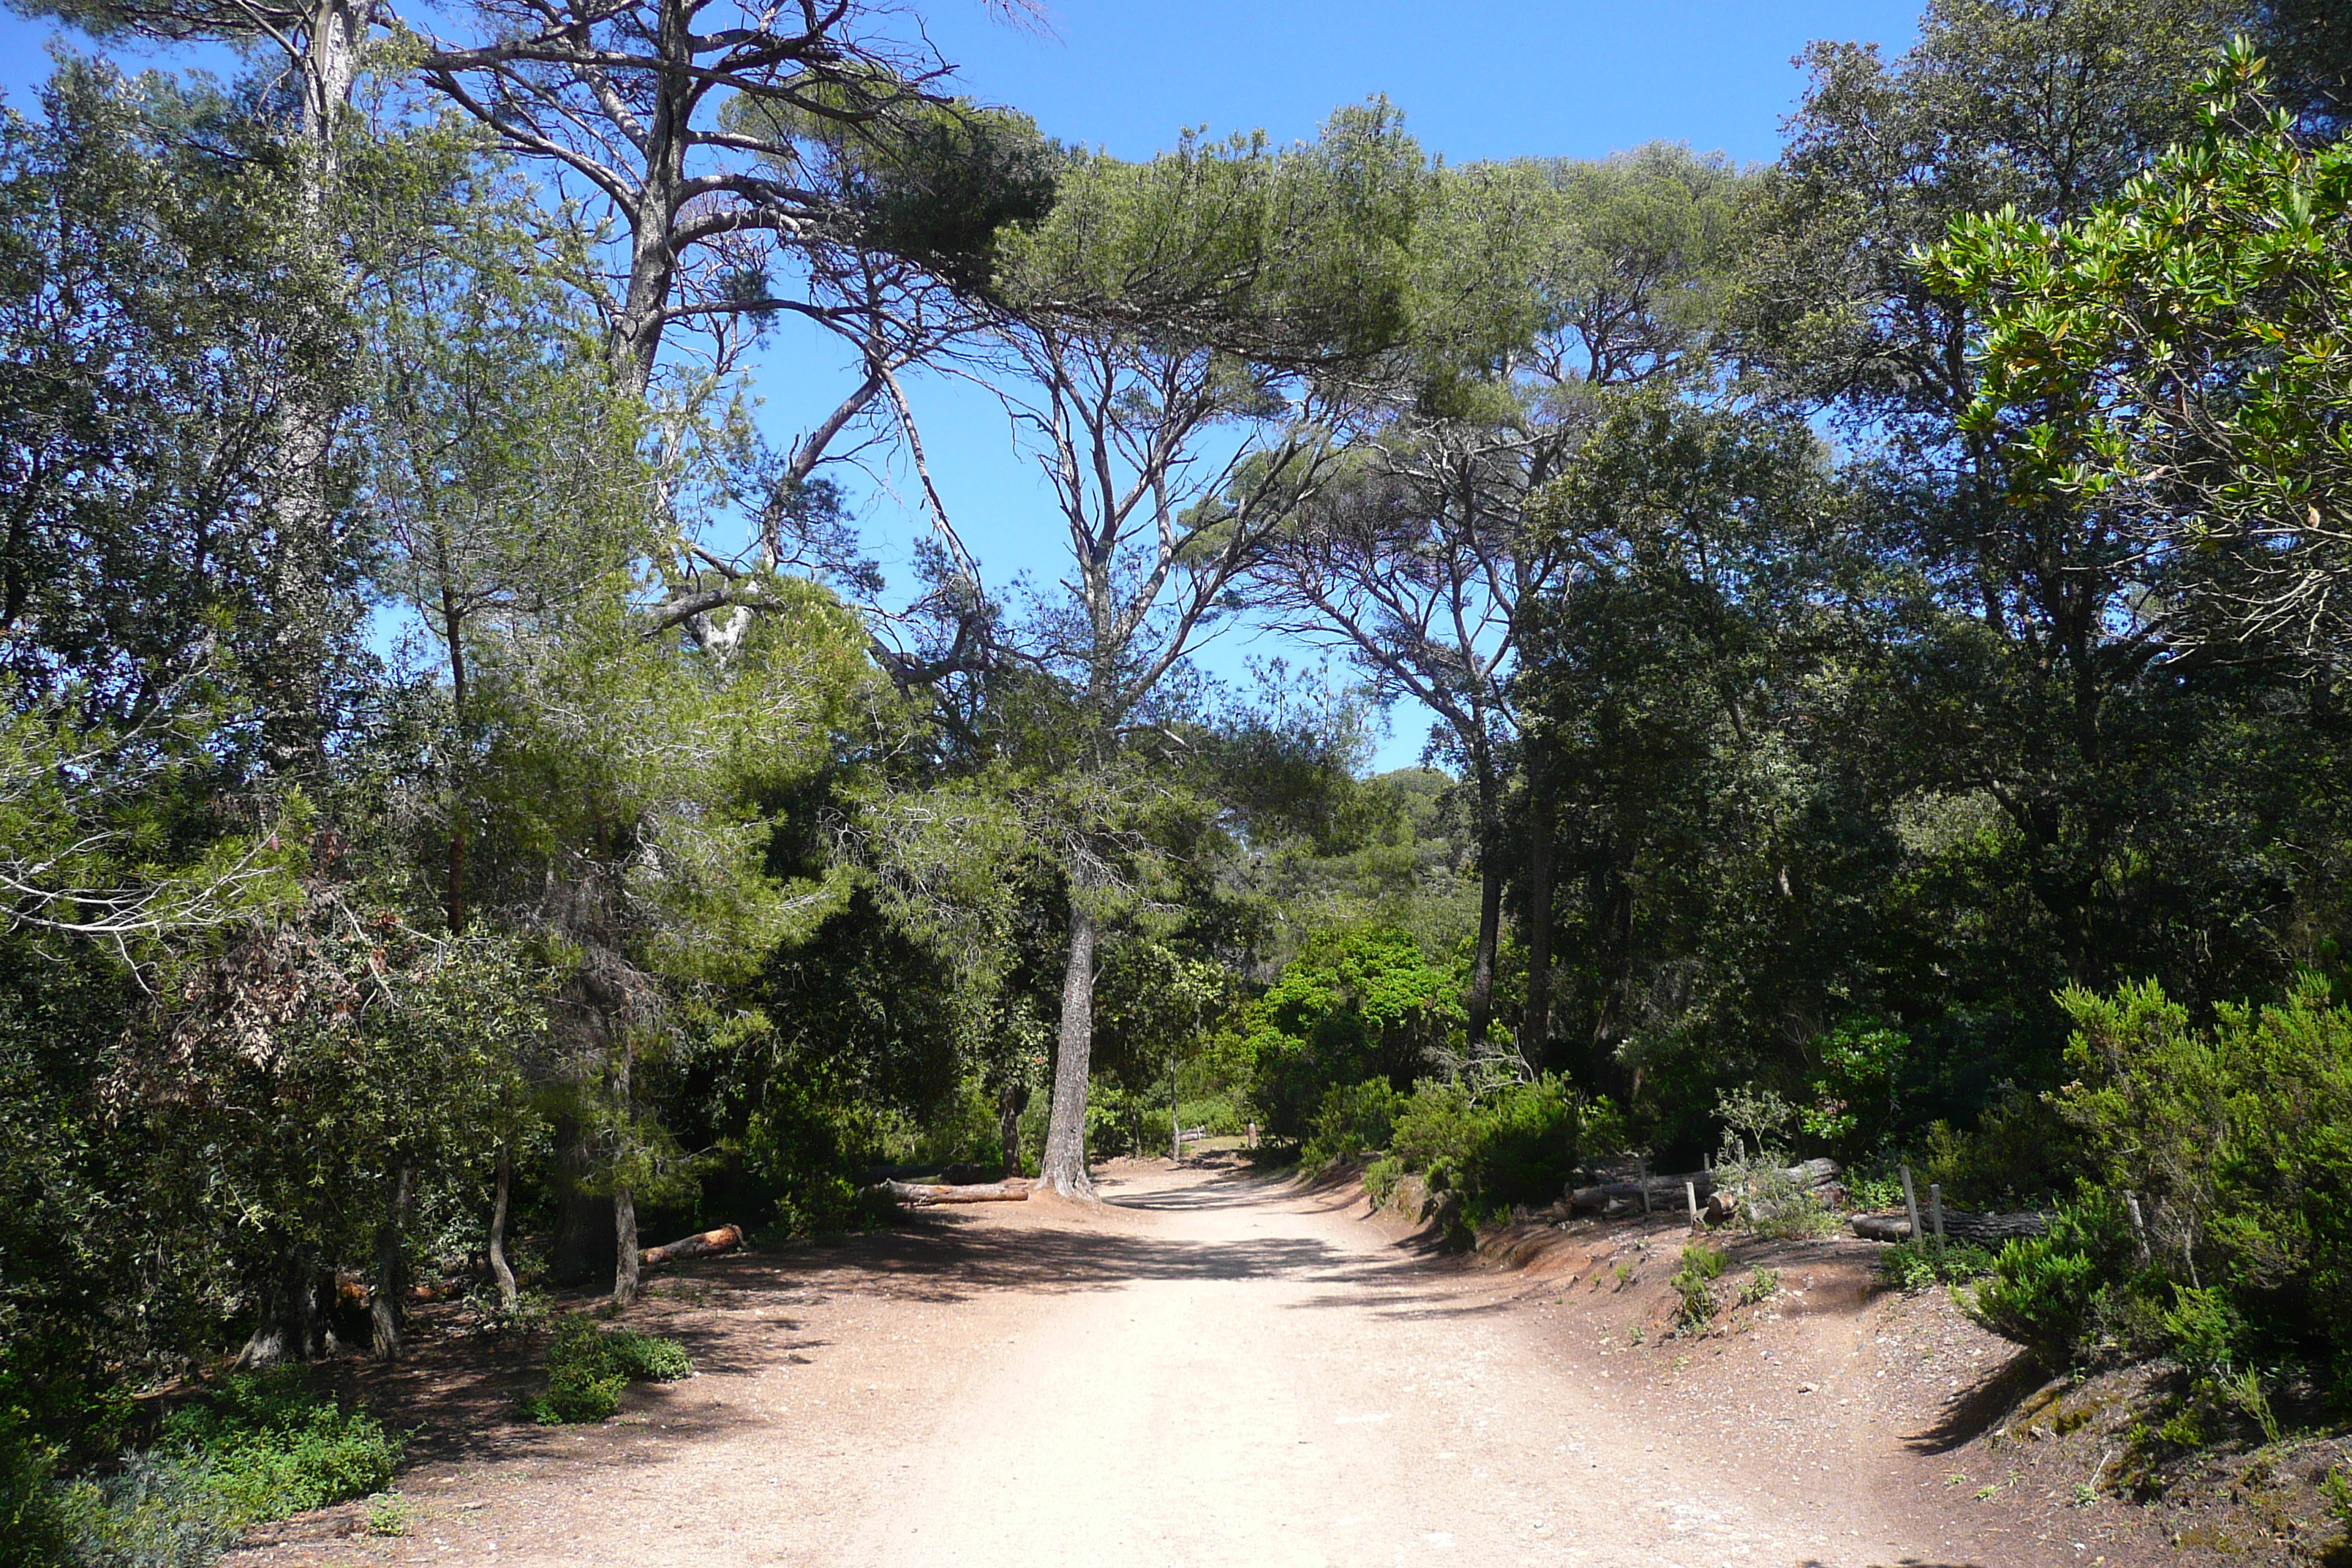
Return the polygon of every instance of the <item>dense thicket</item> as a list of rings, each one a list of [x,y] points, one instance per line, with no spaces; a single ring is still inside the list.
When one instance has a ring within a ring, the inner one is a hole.
[[[1963,1203],[2067,1202],[2053,1237],[2003,1258],[1986,1316],[2053,1355],[2169,1348],[2231,1388],[2255,1356],[2326,1371],[2337,1352],[2300,1327],[2341,1308],[2346,786],[2342,325],[2352,293],[2339,45],[2325,11],[2161,0],[1937,0],[1906,55],[1822,43],[1779,163],[1749,171],[1681,148],[1454,166],[1425,157],[1384,101],[1339,111],[1311,143],[1192,140],[1139,164],[1048,145],[1021,116],[934,92],[941,63],[851,7],[812,35],[696,34],[691,0],[617,10],[597,91],[552,13],[495,8],[501,47],[420,36],[371,56],[362,16],[331,5],[276,28],[290,72],[229,89],[70,62],[0,130],[0,1554],[106,1556],[142,1496],[209,1542],[233,1515],[198,1439],[134,1430],[123,1396],[192,1371],[398,1352],[414,1276],[468,1289],[486,1325],[526,1323],[551,1286],[635,1290],[641,1230],[730,1220],[772,1237],[858,1225],[872,1166],[1021,1168],[1084,1194],[1089,1155],[1164,1150],[1197,1126],[1413,1176],[1478,1214],[1550,1200],[1581,1165],[1632,1155],[1696,1163],[1724,1137],[1928,1168]],[[1000,393],[1073,552],[1058,586],[992,592],[933,483],[903,378],[944,353]],[[748,348],[780,311],[839,344],[838,402],[780,448],[754,433]],[[857,541],[851,467],[889,450],[929,518],[909,584],[887,585]],[[1199,639],[1239,621],[1322,642],[1356,685],[1272,665],[1239,691],[1201,673]],[[246,37],[262,11],[105,4],[72,15],[151,37]],[[1391,703],[1434,715],[1427,766],[1363,778],[1369,728]],[[55,1476],[140,1443],[153,1455],[73,1490]],[[309,1407],[253,1428],[344,1433],[344,1414]]]

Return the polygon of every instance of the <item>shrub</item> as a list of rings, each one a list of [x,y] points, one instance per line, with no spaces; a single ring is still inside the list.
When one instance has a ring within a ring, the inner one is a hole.
[[[235,1376],[209,1398],[183,1405],[164,1422],[163,1450],[200,1460],[234,1521],[239,1524],[278,1518],[377,1491],[390,1480],[405,1443],[366,1413],[320,1400],[307,1389],[299,1368],[287,1368],[261,1374]]]
[[[1613,1110],[1606,1100],[1590,1101],[1562,1079],[1548,1076],[1530,1083],[1511,1084],[1483,1100],[1474,1099],[1465,1086],[1425,1082],[1417,1086],[1395,1114],[1391,1151],[1402,1170],[1422,1173],[1433,1189],[1459,1192],[1469,1215],[1493,1215],[1517,1204],[1540,1205],[1556,1200],[1589,1150],[1622,1144],[1623,1132]]]
[[[1757,1268],[1751,1271],[1749,1278],[1742,1286],[1738,1298],[1740,1306],[1754,1306],[1762,1303],[1780,1290],[1780,1270],[1768,1268]]]
[[[1301,1152],[1302,1163],[1316,1168],[1364,1152],[1384,1150],[1391,1145],[1395,1117],[1407,1100],[1384,1079],[1377,1079],[1334,1088],[1324,1094]]]
[[[1907,1294],[1916,1292],[1937,1283],[1962,1283],[1982,1278],[1993,1268],[1993,1255],[1982,1247],[1962,1244],[1938,1248],[1930,1242],[1906,1240],[1881,1248],[1876,1260],[1876,1270],[1882,1284]]]
[[[603,1421],[616,1412],[621,1393],[630,1382],[672,1382],[692,1375],[692,1363],[678,1342],[624,1329],[602,1329],[585,1316],[575,1315],[561,1321],[547,1354],[550,1387],[546,1394],[524,1400],[523,1412],[541,1425],[584,1424]]]
[[[65,1532],[53,1479],[58,1449],[39,1434],[30,1412],[8,1398],[6,1387],[0,1387],[0,1568],[32,1568],[56,1561]]]
[[[2061,998],[2078,1026],[2066,1052],[2075,1079],[2047,1099],[2088,1178],[2047,1237],[2010,1245],[1975,1300],[1980,1321],[2058,1364],[2113,1351],[2170,1353],[2214,1385],[2251,1362],[2297,1362],[2330,1375],[2339,1392],[2352,1392],[2352,1355],[2335,1326],[2352,1320],[2352,1012],[2332,1005],[2326,983],[2308,977],[2275,1007],[2220,1006],[2211,1030],[2196,1030],[2157,984],[2126,985],[2108,997],[2074,989]],[[2130,1217],[2124,1194],[2136,1196],[2140,1214]]]
[[[1711,1286],[1726,1270],[1727,1254],[1704,1242],[1695,1242],[1682,1248],[1679,1268],[1668,1282],[1679,1298],[1677,1325],[1679,1331],[1693,1332],[1705,1326],[1717,1310]]]
[[[1993,1260],[1990,1278],[1973,1292],[1959,1298],[1963,1310],[1987,1329],[2032,1351],[2050,1366],[2063,1366],[2095,1341],[2096,1327],[2110,1321],[2109,1282],[2121,1272],[2121,1240],[2110,1208],[2091,1203],[2061,1209],[2047,1235],[2010,1242]]]
[[[209,1462],[198,1452],[162,1450],[131,1456],[118,1471],[99,1480],[78,1482],[64,1491],[63,1509],[71,1539],[63,1560],[78,1568],[208,1568],[236,1541],[240,1523]]]

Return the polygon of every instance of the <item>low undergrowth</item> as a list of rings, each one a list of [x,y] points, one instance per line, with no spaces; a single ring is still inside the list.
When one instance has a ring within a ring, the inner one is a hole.
[[[616,1412],[623,1390],[632,1382],[673,1382],[691,1375],[694,1369],[686,1351],[677,1342],[622,1328],[603,1329],[584,1316],[573,1315],[560,1321],[547,1355],[549,1391],[522,1401],[523,1415],[545,1426],[602,1422]]]
[[[116,1468],[52,1487],[41,1520],[26,1521],[45,1543],[30,1562],[58,1562],[78,1568],[206,1568],[236,1541],[243,1527],[380,1492],[396,1469],[405,1440],[366,1413],[313,1394],[298,1368],[230,1378],[222,1387],[181,1406],[165,1418],[154,1447],[128,1455]]]

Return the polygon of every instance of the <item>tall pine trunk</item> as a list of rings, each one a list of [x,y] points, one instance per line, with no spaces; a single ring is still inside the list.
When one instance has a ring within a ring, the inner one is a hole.
[[[613,1197],[615,1241],[617,1253],[612,1301],[617,1307],[630,1306],[637,1294],[639,1280],[639,1247],[633,1191],[625,1184],[616,1184]],[[617,1049],[614,1100],[626,1138],[632,1107],[631,1051],[625,1038]]]
[[[1465,1049],[1474,1058],[1486,1041],[1496,1014],[1495,987],[1501,911],[1503,855],[1500,840],[1497,793],[1490,769],[1481,766],[1478,782],[1480,916],[1471,978],[1465,1002],[1466,1016]]]
[[[1057,1042],[1052,1109],[1038,1182],[1066,1195],[1092,1197],[1096,1191],[1086,1165],[1085,1133],[1091,1058],[1091,1014],[1097,926],[1085,887],[1072,886],[1069,951],[1066,969]]]
[[[1551,938],[1552,934],[1554,832],[1547,772],[1538,745],[1528,746],[1528,769],[1529,837],[1525,931],[1528,960],[1528,988],[1519,1045],[1524,1058],[1539,1070],[1559,1065],[1548,1061],[1551,1031]]]

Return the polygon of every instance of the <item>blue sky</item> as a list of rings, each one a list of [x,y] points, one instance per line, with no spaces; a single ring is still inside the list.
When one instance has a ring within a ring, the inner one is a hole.
[[[1915,36],[1916,0],[1670,0],[1664,3],[1355,0],[1190,0],[1182,5],[1065,0],[1050,8],[1045,31],[1006,26],[973,0],[944,0],[915,10],[972,96],[1027,110],[1048,135],[1139,158],[1169,144],[1181,127],[1205,125],[1214,132],[1263,128],[1279,142],[1308,137],[1335,107],[1382,93],[1406,111],[1408,128],[1427,150],[1454,162],[1522,155],[1601,156],[1652,140],[1679,141],[1744,162],[1771,160],[1803,80],[1790,60],[1810,38],[1864,39],[1899,52]],[[910,386],[933,469],[959,528],[993,584],[1022,572],[1050,580],[1060,546],[1039,482],[1012,447],[1001,409],[977,390],[931,377]],[[803,426],[846,386],[836,355],[815,339],[784,330],[761,357],[761,423],[781,438]],[[46,72],[49,26],[0,11],[0,92],[20,108]],[[886,489],[863,499],[860,522],[886,567],[903,560],[922,522]],[[1212,670],[1236,676],[1249,657],[1300,656],[1299,648],[1230,636],[1203,657]],[[1410,763],[1423,745],[1426,716],[1399,710],[1376,765]]]

